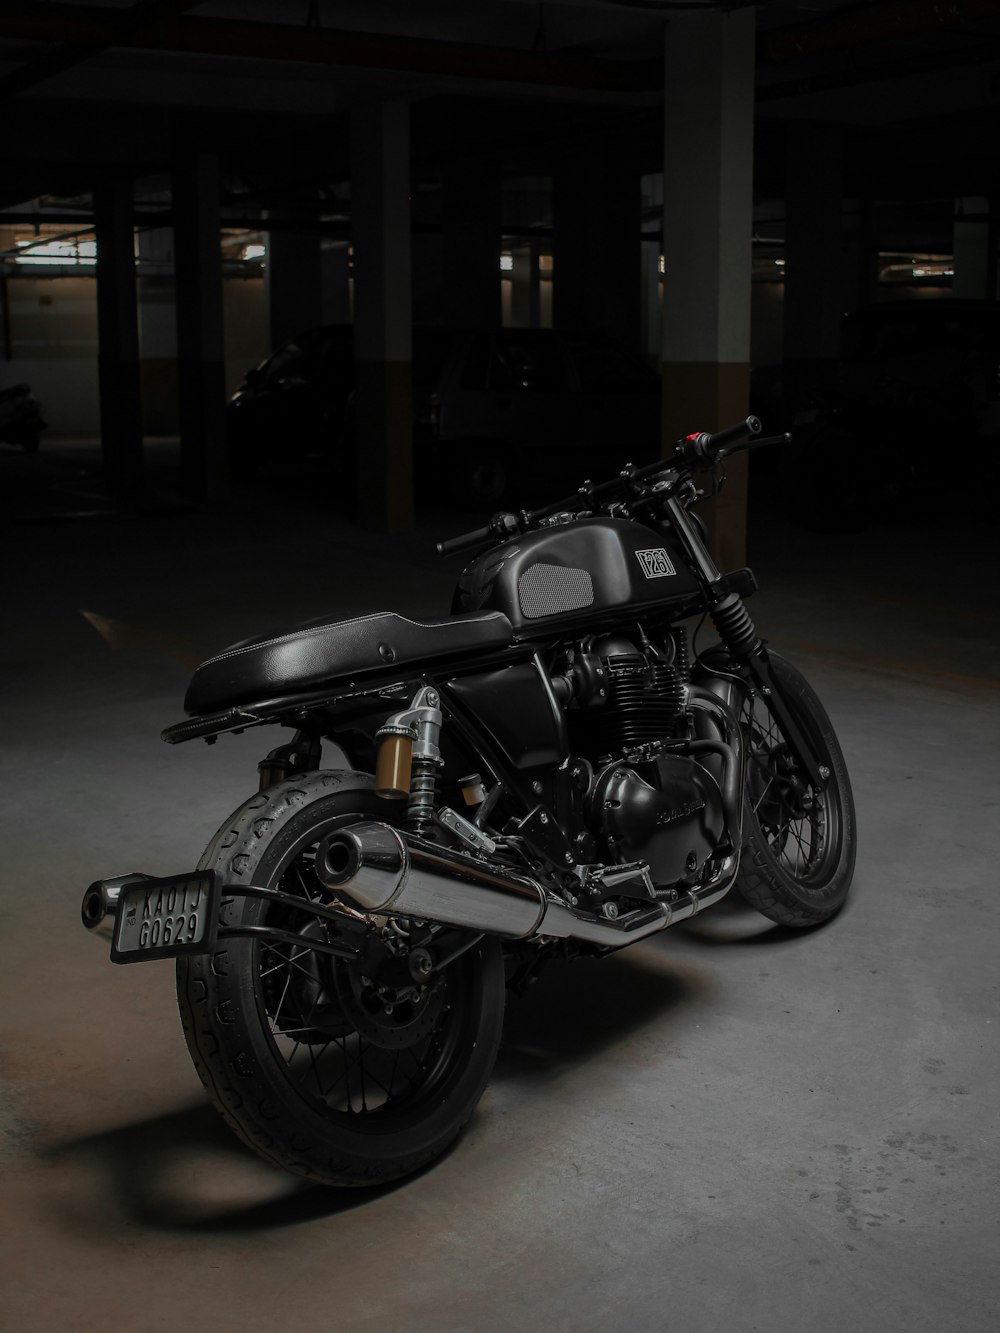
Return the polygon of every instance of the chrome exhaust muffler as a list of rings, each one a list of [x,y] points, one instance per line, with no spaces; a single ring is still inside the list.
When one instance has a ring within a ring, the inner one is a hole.
[[[739,852],[734,852],[723,861],[708,882],[681,894],[674,902],[657,901],[618,918],[605,920],[575,908],[548,892],[533,878],[514,871],[454,858],[446,850],[410,845],[397,829],[375,821],[355,824],[329,835],[316,851],[315,874],[326,888],[344,896],[364,912],[419,919],[524,941],[538,936],[573,939],[613,948],[624,946],[693,915],[722,898],[730,888],[738,868]]]
[[[154,878],[148,875],[135,872],[94,882],[85,891],[81,904],[81,918],[83,926],[91,933],[100,938],[110,940],[113,934],[118,903],[123,889],[130,885]]]

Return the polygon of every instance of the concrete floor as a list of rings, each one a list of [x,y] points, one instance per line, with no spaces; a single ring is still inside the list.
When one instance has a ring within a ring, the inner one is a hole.
[[[862,844],[850,906],[823,930],[784,932],[733,901],[613,958],[550,970],[522,1002],[511,1002],[499,1066],[471,1127],[448,1157],[419,1177],[377,1192],[341,1193],[307,1187],[256,1162],[215,1117],[187,1058],[174,1007],[170,964],[118,969],[76,923],[81,890],[97,874],[186,869],[219,822],[254,786],[256,758],[275,741],[265,732],[171,749],[158,742],[160,727],[177,719],[191,662],[243,635],[329,610],[446,608],[454,570],[436,562],[430,538],[472,525],[462,516],[427,514],[417,535],[385,540],[331,516],[326,482],[276,478],[214,519],[164,506],[122,518],[108,513],[90,469],[91,453],[47,446],[35,461],[2,451],[6,629],[0,661],[4,824],[0,1033],[0,1328],[13,1330],[174,1330],[185,1325],[273,1333],[293,1326],[368,1331],[681,1329],[771,1333],[995,1329],[998,1324],[998,1072],[1000,613],[985,588],[996,572],[996,529],[910,518],[853,539],[820,538],[758,520],[750,555],[764,589],[751,606],[762,630],[806,670],[836,722],[853,776]]]

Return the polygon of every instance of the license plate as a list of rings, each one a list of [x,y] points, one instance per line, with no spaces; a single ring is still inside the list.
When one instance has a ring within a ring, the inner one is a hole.
[[[214,948],[217,930],[219,891],[214,871],[204,871],[157,879],[149,879],[123,888],[118,902],[111,952],[112,962],[126,963],[210,952]]]

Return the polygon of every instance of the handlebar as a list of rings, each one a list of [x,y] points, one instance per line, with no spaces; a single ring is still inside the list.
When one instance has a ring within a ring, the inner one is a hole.
[[[470,550],[484,544],[492,538],[491,530],[488,526],[436,542],[436,550],[439,557],[443,558]]]
[[[442,558],[472,550],[490,543],[499,543],[515,535],[522,530],[522,524],[518,516],[508,512],[501,512],[493,515],[486,526],[436,543],[437,555]]]
[[[642,497],[645,493],[644,484],[665,473],[681,474],[709,469],[722,458],[743,448],[752,449],[790,441],[790,435],[784,434],[757,439],[762,429],[760,419],[752,415],[735,425],[714,433],[694,432],[675,443],[673,459],[662,459],[638,469],[629,466],[614,480],[595,486],[585,483],[575,495],[531,512],[494,514],[487,525],[436,543],[437,554],[442,558],[477,550],[489,545],[498,544],[532,527],[545,517],[581,506],[589,510],[616,497]]]
[[[727,453],[727,446],[736,444],[760,434],[762,426],[758,417],[751,415],[739,423],[715,433],[695,432],[685,437],[674,447],[684,463],[693,467],[710,465]]]

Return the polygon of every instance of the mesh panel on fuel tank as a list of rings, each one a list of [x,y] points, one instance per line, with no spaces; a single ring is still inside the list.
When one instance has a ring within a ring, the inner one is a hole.
[[[522,614],[530,620],[587,607],[594,603],[593,580],[586,569],[576,569],[540,563],[532,566],[520,578],[518,584],[518,598]]]

